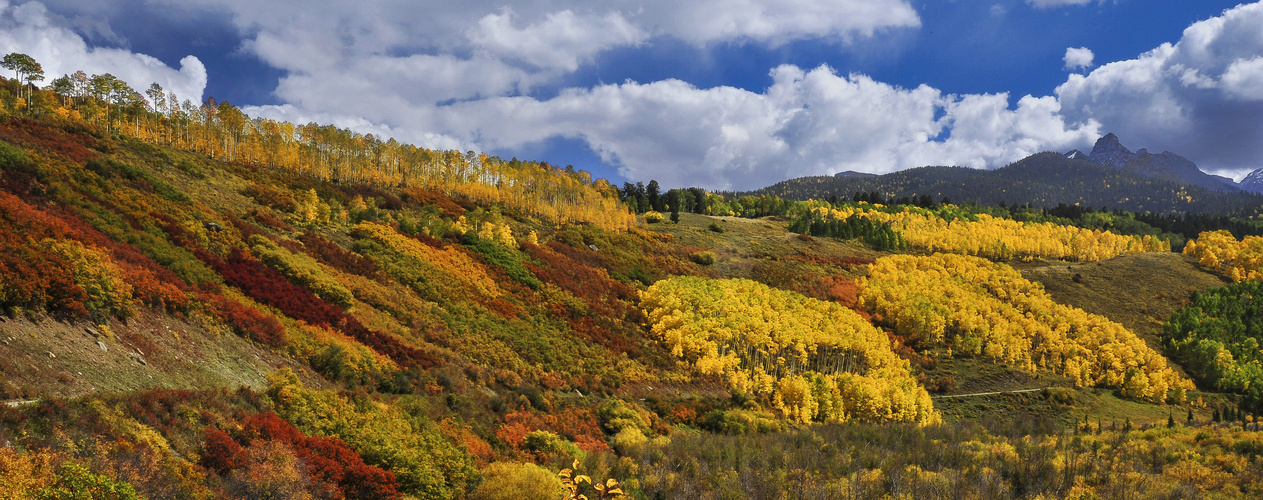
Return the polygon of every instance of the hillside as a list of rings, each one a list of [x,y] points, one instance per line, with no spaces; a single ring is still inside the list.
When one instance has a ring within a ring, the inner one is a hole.
[[[809,177],[784,181],[751,193],[771,195],[792,199],[849,199],[856,193],[878,192],[893,199],[929,195],[936,201],[945,197],[957,203],[1029,205],[1036,208],[1052,208],[1059,204],[1101,207],[1138,212],[1169,213],[1175,212],[1220,213],[1254,209],[1263,203],[1263,197],[1238,191],[1230,192],[1180,184],[1082,160],[1072,159],[1056,153],[1040,153],[995,170],[978,170],[959,167],[923,167],[882,175],[874,178],[850,177]]]
[[[1263,476],[1249,464],[1263,435],[1221,415],[1244,398],[1236,391],[1195,385],[1187,367],[1169,359],[1157,326],[1195,291],[1218,287],[1224,273],[1256,272],[1253,242],[1220,235],[1199,238],[1192,249],[1223,261],[1169,253],[1170,243],[1149,234],[1118,234],[1049,221],[1025,222],[953,206],[922,207],[818,202],[790,204],[783,219],[630,213],[605,181],[543,164],[384,143],[343,129],[312,127],[300,136],[278,132],[293,125],[249,120],[228,104],[186,115],[68,100],[49,91],[34,111],[8,108],[0,123],[0,369],[2,384],[0,482],[21,496],[107,490],[112,498],[561,498],[564,491],[608,499],[612,488],[631,498],[830,496],[933,495],[950,487],[967,497],[1010,498],[1126,491],[1255,494]],[[1067,181],[1077,170],[1050,169],[1045,177]],[[1046,160],[1008,167],[1020,170],[1060,164]]]

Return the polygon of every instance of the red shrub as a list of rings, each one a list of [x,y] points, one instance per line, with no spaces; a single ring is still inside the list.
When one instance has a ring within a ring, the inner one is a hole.
[[[628,328],[627,324],[638,324],[644,313],[637,307],[638,295],[635,289],[610,277],[604,268],[599,267],[599,261],[580,253],[573,253],[571,247],[555,242],[551,242],[545,246],[525,244],[524,248],[539,265],[529,262],[523,263],[527,269],[541,279],[556,285],[588,304],[588,315],[580,316],[559,304],[552,305],[554,312],[569,317],[573,330],[585,338],[598,343],[615,352],[627,352],[631,356],[639,353],[634,339],[636,334]]]
[[[241,238],[244,240],[248,240],[251,236],[260,235],[267,237],[269,236],[259,228],[249,222],[243,220],[236,217],[229,217],[228,222],[241,233]]]
[[[285,331],[283,326],[274,316],[260,312],[253,308],[246,306],[217,294],[203,294],[201,300],[206,304],[229,326],[239,335],[270,346],[280,346],[285,345]]]
[[[227,258],[222,260],[199,248],[194,251],[195,255],[222,276],[225,282],[238,288],[253,298],[278,309],[291,317],[316,325],[337,327],[342,325],[346,318],[342,310],[318,298],[305,288],[293,284],[277,271],[254,259],[241,249],[233,249]]]
[[[242,429],[238,437],[242,443],[248,443],[257,440],[277,440],[291,445],[304,438],[298,430],[273,412],[267,412],[252,415],[242,422]]]
[[[274,441],[286,444],[306,465],[308,474],[314,479],[337,486],[346,498],[384,499],[399,498],[394,474],[374,466],[367,465],[359,455],[348,447],[344,441],[336,437],[306,437],[296,428],[272,412],[252,415],[242,422],[242,429],[238,438],[243,444],[258,441]],[[211,434],[208,433],[208,453]],[[223,471],[216,469],[222,476]]]
[[[221,475],[225,475],[230,470],[242,467],[246,464],[246,455],[239,444],[230,437],[226,432],[213,428],[207,429],[203,451],[201,465]]]
[[[242,190],[242,194],[252,198],[258,203],[284,212],[291,213],[297,209],[297,203],[290,195],[272,187],[260,184],[253,184]]]
[[[261,225],[277,230],[292,232],[294,228],[283,221],[263,211],[252,208],[247,213],[248,217]]]
[[[398,210],[402,208],[403,204],[400,198],[379,188],[369,185],[360,184],[346,188],[345,190],[350,196],[359,195],[363,198],[369,198],[371,197],[380,199],[381,203],[380,207],[389,210]]]
[[[378,275],[379,269],[375,262],[358,254],[346,250],[337,244],[311,232],[307,232],[297,237],[305,246],[307,254],[325,264],[348,273],[369,277],[374,277]]]
[[[367,465],[362,463],[345,466],[343,480],[338,484],[348,499],[393,499],[401,497],[397,490],[397,482],[394,473],[374,466]]]
[[[465,214],[465,209],[443,193],[437,191],[429,190],[417,187],[406,189],[402,191],[403,201],[420,205],[432,205],[439,209],[445,217],[458,218]]]
[[[96,157],[97,153],[88,149],[97,147],[96,139],[87,134],[79,133],[71,134],[61,129],[49,127],[35,120],[19,117],[0,122],[0,139],[15,144],[24,144],[39,149],[44,149],[79,164],[83,164]]]

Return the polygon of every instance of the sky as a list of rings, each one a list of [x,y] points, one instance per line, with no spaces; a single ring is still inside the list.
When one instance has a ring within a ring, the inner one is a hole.
[[[1175,152],[1196,162],[1205,171],[1239,179],[1263,165],[1263,4],[1210,0],[636,0],[578,1],[290,0],[0,0],[0,53],[25,52],[40,62],[51,79],[78,70],[114,74],[141,90],[156,82],[182,99],[230,101],[251,116],[335,125],[436,149],[472,150],[581,168],[615,183],[658,180],[665,188],[695,186],[720,190],[756,189],[789,178],[852,171],[884,173],[930,164],[994,169],[1041,151],[1089,150],[1098,137],[1113,131],[1128,148]]]

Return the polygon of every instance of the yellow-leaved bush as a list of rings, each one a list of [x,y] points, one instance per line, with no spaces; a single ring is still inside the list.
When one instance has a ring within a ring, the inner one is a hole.
[[[814,208],[826,218],[842,220],[854,215],[890,224],[910,247],[932,252],[944,252],[985,257],[994,260],[1015,260],[1030,261],[1037,258],[1082,261],[1099,261],[1125,253],[1171,251],[1169,242],[1147,236],[1137,237],[1050,223],[1034,223],[994,217],[987,214],[976,214],[976,222],[963,219],[948,220],[914,207],[904,207],[902,211],[893,214],[877,210],[870,206],[861,205],[839,209],[820,207]]]
[[[434,279],[434,270],[454,280],[457,284],[449,288],[461,289],[460,283],[467,285],[475,292],[486,297],[494,298],[502,296],[503,292],[482,266],[471,256],[462,252],[455,246],[438,249],[402,235],[389,226],[365,221],[352,228],[351,233],[354,237],[370,240],[384,247],[403,259],[397,267],[397,278],[417,274],[417,280]],[[403,283],[410,286],[414,283]]]
[[[261,235],[254,235],[249,239],[252,253],[268,266],[274,268],[292,282],[307,289],[320,298],[344,308],[351,307],[354,296],[351,291],[336,280],[314,259],[305,254],[294,253],[279,246]]]
[[[104,250],[87,246],[75,239],[42,239],[40,246],[43,250],[61,257],[70,268],[75,284],[82,288],[88,298],[83,307],[96,315],[126,317],[131,315],[131,305],[133,301],[133,287],[124,279],[122,270]]]
[[[1026,280],[1012,267],[976,257],[946,254],[927,256],[895,255],[881,258],[869,267],[869,276],[861,280],[860,306],[892,325],[897,333],[951,353],[956,352],[985,356],[998,362],[1028,370],[1044,369],[1068,376],[1079,386],[1099,386],[1121,388],[1125,396],[1160,402],[1183,399],[1185,391],[1194,388],[1192,382],[1171,370],[1165,357],[1151,349],[1131,331],[1107,318],[1054,302],[1039,284]]]
[[[1195,257],[1203,267],[1220,273],[1238,283],[1247,279],[1263,279],[1263,236],[1247,236],[1239,241],[1228,231],[1219,230],[1208,232],[1202,232],[1197,239],[1188,242],[1183,250],[1184,254]]]
[[[733,389],[770,398],[786,417],[801,421],[905,421],[926,424],[940,420],[925,389],[911,376],[909,363],[893,353],[888,336],[851,310],[834,303],[817,300],[745,279],[719,280],[682,276],[660,281],[642,293],[641,307],[645,310],[654,333],[678,357],[691,364],[700,374],[724,376]]]

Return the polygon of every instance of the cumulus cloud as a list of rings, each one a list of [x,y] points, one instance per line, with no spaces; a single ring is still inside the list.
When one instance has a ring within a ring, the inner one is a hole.
[[[539,68],[554,68],[569,71],[577,71],[579,64],[607,48],[637,44],[648,38],[646,33],[626,20],[620,13],[612,12],[602,16],[580,16],[569,10],[547,14],[542,22],[518,29],[513,22],[514,15],[511,9],[505,8],[501,12],[487,15],[480,20],[476,27],[467,30],[466,35],[472,43],[480,49],[496,56],[522,61]]]
[[[787,178],[852,170],[881,173],[930,164],[960,165],[981,168],[1000,165],[1040,151],[1061,149],[1093,140],[1101,134],[1096,121],[1068,125],[1059,115],[1057,99],[1024,97],[1012,108],[1006,94],[955,96],[924,86],[905,90],[861,75],[841,75],[824,66],[807,71],[789,64],[772,70],[773,85],[761,94],[728,87],[701,89],[679,80],[601,86],[584,90],[574,89],[549,100],[515,97],[480,100],[441,108],[433,122],[451,131],[477,131],[481,142],[493,148],[511,148],[557,136],[583,139],[608,161],[620,165],[620,174],[633,179],[655,178],[667,185],[696,185],[722,189],[755,189]]]
[[[1086,75],[1073,75],[1055,90],[1066,116],[1070,121],[1095,118],[1130,144],[1173,151],[1190,158],[1207,170],[1238,177],[1263,165],[1263,120],[1263,61],[1263,2],[1228,9],[1220,16],[1196,23],[1187,28],[1178,42],[1164,44],[1133,59],[1104,64]]]
[[[860,74],[841,74],[825,66],[809,69],[788,65],[770,70],[772,85],[760,93],[731,87],[699,88],[684,81],[627,82],[561,90],[555,97],[541,98],[532,92],[589,63],[601,52],[671,37],[701,46],[713,43],[756,43],[773,45],[815,36],[844,42],[885,30],[920,25],[907,0],[808,2],[785,0],[702,1],[684,4],[662,0],[616,0],[598,5],[562,0],[514,3],[511,9],[484,2],[442,3],[343,2],[334,0],[281,1],[266,10],[247,0],[148,0],[231,11],[247,52],[286,72],[275,92],[284,105],[244,108],[250,114],[299,122],[318,121],[440,149],[510,150],[559,137],[581,140],[629,179],[657,179],[666,184],[738,189],[759,187],[789,177],[853,170],[881,173],[930,164],[994,168],[1039,151],[1089,147],[1104,131],[1117,132],[1128,144],[1177,151],[1211,170],[1230,173],[1256,165],[1263,152],[1263,49],[1263,4],[1245,5],[1189,27],[1177,43],[1162,45],[1133,59],[1106,64],[1068,77],[1052,96],[952,95],[926,85],[903,89]],[[81,60],[117,58],[119,67],[142,66],[147,56],[90,48],[33,3],[13,8],[2,2],[5,23],[0,41],[64,37]],[[1066,68],[1093,68],[1093,53],[1085,48],[1066,50]],[[151,70],[181,77],[195,76],[201,65],[192,59],[179,72],[161,66]],[[1091,3],[1087,1],[1029,0],[1039,8]],[[20,35],[16,31],[35,24],[43,27]],[[72,59],[70,67],[98,68]],[[16,14],[28,7],[38,15]]]
[[[155,82],[184,99],[200,102],[207,83],[206,69],[197,57],[187,56],[181,60],[179,69],[172,68],[153,57],[119,49],[89,47],[82,37],[66,26],[63,20],[49,13],[46,7],[37,1],[13,6],[6,0],[0,0],[0,53],[20,52],[31,56],[43,67],[47,81],[80,70],[93,74],[111,73],[140,91]]]
[[[1063,60],[1065,64],[1064,68],[1070,70],[1090,68],[1093,64],[1094,54],[1091,50],[1085,47],[1078,48],[1067,48]]]

